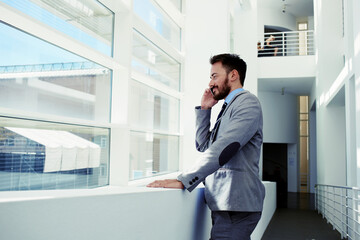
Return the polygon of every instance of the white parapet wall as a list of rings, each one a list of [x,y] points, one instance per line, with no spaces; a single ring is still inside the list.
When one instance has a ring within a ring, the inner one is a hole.
[[[31,240],[73,240],[111,240],[115,239],[130,240],[186,240],[208,240],[211,227],[210,212],[204,201],[203,194],[204,189],[199,187],[191,193],[183,190],[153,189],[141,187],[107,187],[98,189],[84,190],[30,191],[26,192],[0,192],[0,239],[13,240],[20,240],[24,239]],[[260,240],[276,208],[276,183],[265,182],[266,190],[266,196],[262,218],[252,236],[252,240]]]

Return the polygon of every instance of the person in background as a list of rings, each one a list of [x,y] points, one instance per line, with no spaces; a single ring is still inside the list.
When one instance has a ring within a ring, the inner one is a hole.
[[[277,56],[278,49],[279,48],[273,45],[272,44],[273,40],[274,42],[276,38],[272,35],[270,35],[270,37],[265,40],[264,51],[265,56]]]
[[[262,48],[261,43],[259,40],[257,43],[258,57],[262,57],[263,55],[263,46]]]

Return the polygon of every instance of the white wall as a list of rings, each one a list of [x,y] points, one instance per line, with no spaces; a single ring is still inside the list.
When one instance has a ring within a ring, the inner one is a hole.
[[[299,171],[298,164],[299,166],[297,159],[298,159],[297,148],[298,145],[296,144],[288,144],[288,150],[287,155],[288,159],[287,164],[287,171],[288,177],[287,175],[288,192],[297,192],[299,191],[298,186],[299,188]]]
[[[353,13],[352,14],[353,34],[352,38],[353,40],[353,47],[354,51],[353,54],[353,58],[354,62],[353,62],[355,78],[354,77],[355,83],[355,94],[356,100],[355,98],[356,110],[356,120],[357,126],[360,122],[360,15],[358,14],[360,10],[360,1],[354,0],[352,2],[352,9]],[[356,130],[356,161],[356,165],[359,166],[360,164],[360,127],[357,127]],[[357,177],[357,187],[360,187],[360,168],[358,168]]]
[[[342,19],[342,0],[329,1],[325,0],[314,1],[315,20],[314,18],[317,48],[317,74],[316,85],[317,107],[316,111],[317,131],[317,163],[318,183],[325,184],[346,185],[345,158],[345,114],[344,107],[330,107],[326,106],[324,99],[329,93],[332,85],[343,67],[343,56]]]
[[[263,126],[264,142],[271,143],[298,143],[298,108],[297,97],[296,95],[288,94],[281,95],[280,93],[266,92],[259,92],[258,96],[262,106],[263,112],[264,128]]]
[[[195,112],[194,108],[199,105],[203,92],[208,86],[210,79],[210,70],[211,66],[209,62],[210,57],[217,54],[228,52],[230,43],[229,32],[229,16],[228,1],[220,0],[197,0],[195,1],[187,1],[186,6],[185,31],[184,35],[185,41],[185,54],[184,85],[184,102],[182,108],[183,113],[181,121],[184,135],[183,140],[183,169],[189,168],[199,155],[195,148]],[[217,115],[221,108],[222,102],[220,102],[213,108],[212,123],[214,123]]]
[[[256,44],[258,40],[257,35],[256,29],[258,18],[256,9],[257,5],[257,0],[250,0],[248,1],[243,1],[243,5],[241,6],[238,5],[234,12],[234,26],[235,26],[233,34],[234,36],[234,52],[240,55],[244,60],[247,64],[247,69],[246,78],[244,84],[244,89],[249,91],[256,95],[258,90],[257,81],[257,51]]]
[[[137,188],[116,188],[107,188],[88,190],[73,190],[69,192],[77,197],[67,197],[63,191],[22,192],[0,193],[0,238],[5,240],[73,240],[111,240],[115,239],[134,240],[205,240],[209,239],[211,224],[210,212],[204,202],[203,188],[197,188],[191,194],[184,190]],[[276,208],[276,183],[265,182],[266,192],[263,215],[252,236],[252,240],[260,240]]]
[[[316,132],[316,114],[315,110],[310,110],[309,113],[309,167],[310,179],[309,188],[311,193],[315,193],[315,184],[317,184],[317,161]],[[311,107],[313,105],[310,105],[310,109]]]
[[[299,136],[298,133],[298,101],[296,95],[288,94],[281,95],[280,93],[270,92],[259,92],[258,96],[262,105],[264,125],[263,129],[264,139],[264,143],[287,143],[288,147],[287,158],[288,156],[287,165],[288,175],[287,179],[289,192],[298,192],[298,158],[297,149]]]
[[[263,44],[264,40],[263,38],[264,32],[264,25],[280,27],[288,29],[292,31],[296,31],[297,30],[296,19],[293,15],[289,14],[288,13],[284,14],[277,9],[267,8],[261,7],[260,3],[259,6],[257,13],[258,17],[257,28],[257,33],[258,37],[257,41],[261,41]]]
[[[289,78],[314,77],[316,74],[316,62],[315,56],[312,55],[308,56],[284,57],[266,57],[258,58],[258,78]]]

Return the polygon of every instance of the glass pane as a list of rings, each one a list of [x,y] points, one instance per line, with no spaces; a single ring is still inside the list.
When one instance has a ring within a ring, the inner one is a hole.
[[[1,117],[0,123],[0,191],[62,189],[92,188],[107,185],[109,181],[108,173],[109,157],[109,129],[70,125],[31,121]]]
[[[0,38],[4,44],[0,51],[0,107],[9,108],[29,112],[34,112],[90,120],[104,121],[108,122],[110,118],[111,74],[110,70],[41,40],[4,24],[0,23]]]
[[[109,56],[112,56],[113,36],[113,25],[114,15],[111,11],[95,0],[15,0],[0,0],[1,1],[56,29],[93,48]]]
[[[303,173],[307,173],[308,167],[308,137],[300,137],[300,171]]]
[[[129,179],[133,180],[141,178],[148,177],[158,174],[173,172],[178,170],[179,152],[179,137],[175,136],[162,135],[158,134],[145,133],[135,132],[131,132],[130,141],[130,169]]]
[[[176,90],[179,90],[180,86],[180,63],[173,59],[143,36],[135,31],[133,41],[133,51],[132,68],[136,71],[149,76],[153,79],[159,81],[159,82]]]
[[[308,120],[308,114],[306,113],[300,113],[300,120]]]
[[[300,121],[300,136],[307,136],[308,134],[308,121]]]
[[[300,113],[308,113],[308,96],[300,96],[299,98],[300,104],[299,102],[300,106]]]
[[[163,93],[138,82],[134,80],[131,81],[130,100],[130,112],[129,110],[130,122],[133,126],[143,128],[150,130],[160,130],[174,132],[179,132],[179,100]]]
[[[152,28],[156,31],[176,48],[180,51],[180,46],[181,32],[180,27],[173,22],[166,13],[164,13],[160,7],[155,3],[151,0],[134,0],[133,4],[134,12]]]

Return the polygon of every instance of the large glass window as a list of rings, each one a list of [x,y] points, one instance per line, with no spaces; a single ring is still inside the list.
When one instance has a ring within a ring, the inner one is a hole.
[[[134,31],[133,44],[133,53],[132,66],[133,70],[148,76],[164,85],[168,86],[178,91],[180,87],[180,63],[172,58],[142,35],[136,31]]]
[[[108,185],[109,148],[109,129],[93,127],[60,124],[1,117],[0,120],[0,191],[59,189],[91,188]]]
[[[3,2],[48,25],[55,29],[60,31],[89,46],[109,56],[112,56],[113,38],[113,31],[114,13],[95,0],[15,0],[0,0]]]
[[[308,128],[309,128],[308,123],[309,119],[308,102],[308,96],[299,96],[299,134],[300,140],[299,138],[300,160],[300,191],[303,192],[308,192],[309,190],[309,132]]]
[[[155,3],[151,0],[134,0],[133,5],[135,13],[152,28],[157,32],[169,42],[176,48],[180,51],[181,35],[181,30],[179,26],[175,24],[175,22]],[[180,4],[176,3],[178,1],[171,1],[176,5],[180,6]]]
[[[141,178],[148,177],[161,173],[167,173],[172,172],[178,170],[179,152],[179,137],[177,136],[165,135],[149,133],[139,132],[131,132],[130,143],[130,180],[133,180]]]
[[[179,160],[179,133],[180,101],[179,97],[180,93],[180,72],[181,67],[180,63],[150,41],[142,34],[134,29],[133,42],[133,49],[132,62],[133,78],[130,84],[129,113],[129,121],[131,129],[130,152],[130,170],[129,179],[131,180],[177,171]],[[179,93],[176,97],[172,93]]]
[[[0,23],[0,37],[3,45],[1,49],[0,62],[0,107],[4,108],[20,110],[24,112],[48,114],[88,120],[93,120],[105,122],[109,122],[110,117],[111,75],[110,70],[32,36],[2,23]]]
[[[152,88],[151,88],[134,80],[131,83],[130,95],[130,99],[131,107],[129,112],[131,125],[137,128],[148,130],[158,130],[170,132],[179,132],[179,115],[180,107],[179,100]]]

